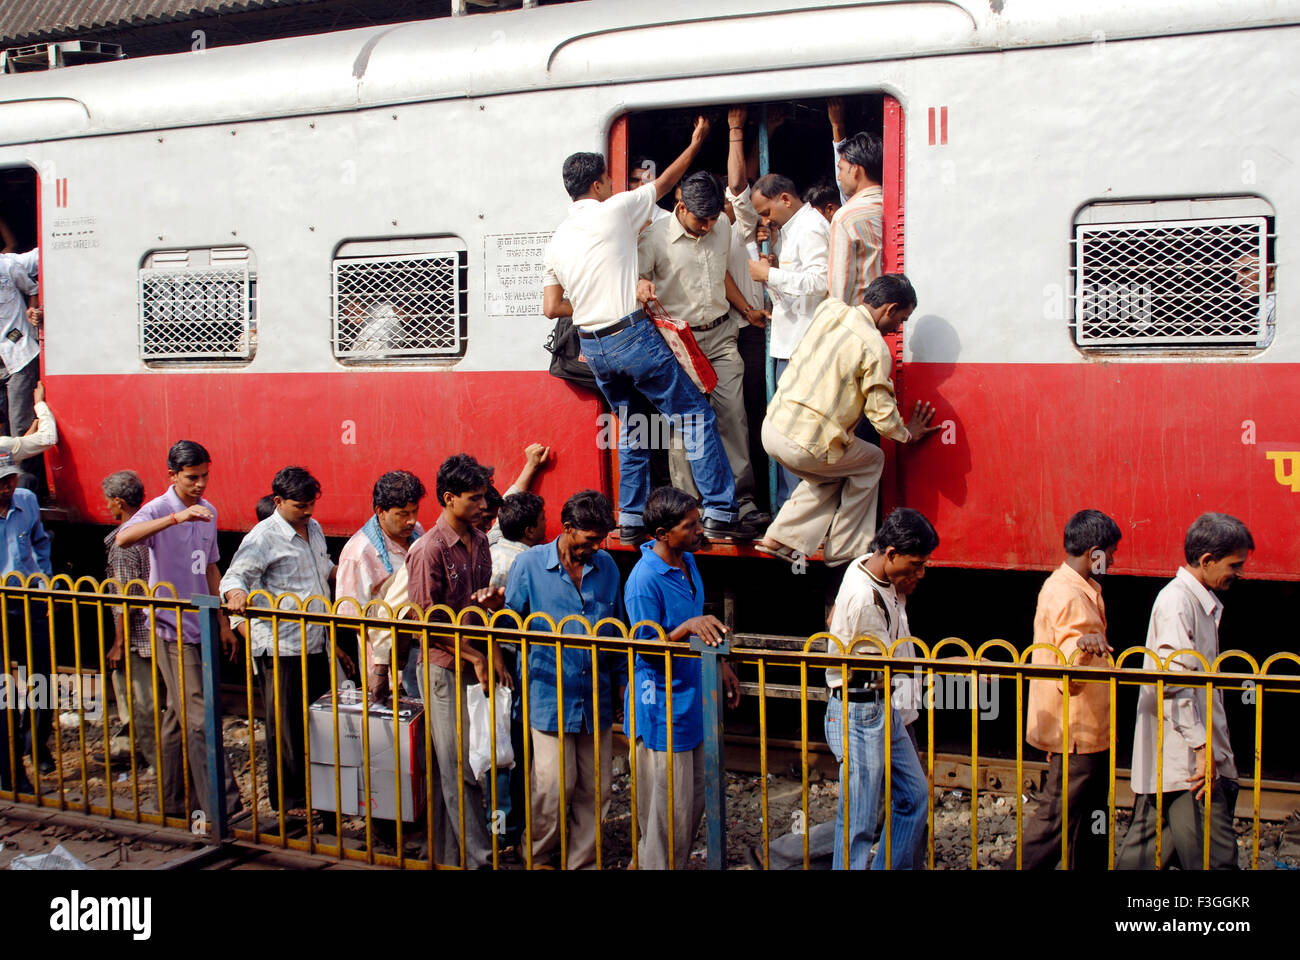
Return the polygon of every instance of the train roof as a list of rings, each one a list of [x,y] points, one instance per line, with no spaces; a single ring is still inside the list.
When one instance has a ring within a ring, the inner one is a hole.
[[[356,110],[432,100],[492,96],[532,90],[668,79],[857,62],[1090,43],[1300,23],[1300,0],[1145,0],[1101,0],[1085,5],[1073,0],[848,0],[658,0],[654,3],[590,1],[367,28],[170,55],[0,76],[0,144]]]

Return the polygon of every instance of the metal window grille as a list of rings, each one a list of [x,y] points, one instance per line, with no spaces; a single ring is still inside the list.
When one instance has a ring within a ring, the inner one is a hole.
[[[462,251],[335,259],[333,267],[334,347],[336,357],[369,360],[376,359],[463,356],[465,345],[467,255]]]
[[[139,274],[140,346],[142,360],[185,360],[248,359],[251,355],[251,322],[253,314],[254,284],[252,275],[246,266],[201,269],[142,269]]]
[[[1075,225],[1076,265],[1074,316],[1076,342],[1081,346],[1108,348],[1152,348],[1178,346],[1262,347],[1271,339],[1272,297],[1264,279],[1267,273],[1268,221],[1265,217],[1242,218]]]

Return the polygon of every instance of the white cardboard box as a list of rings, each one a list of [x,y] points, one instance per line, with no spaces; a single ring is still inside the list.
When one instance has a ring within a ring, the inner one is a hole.
[[[395,751],[393,712],[389,706],[371,705],[368,714],[370,773],[370,795],[366,796],[360,691],[346,690],[340,693],[338,712],[338,760],[340,767],[340,790],[356,797],[355,806],[345,797],[341,799],[342,813],[356,815],[369,808],[374,818],[395,820],[397,809],[394,771],[400,789],[402,819],[412,822],[423,813],[425,801],[423,704],[419,699],[402,698],[397,705],[397,747]],[[335,803],[333,768],[335,743],[332,694],[326,694],[312,705],[309,712],[309,735],[312,776],[312,805],[318,809],[333,810]],[[351,791],[343,785],[344,771],[351,771],[346,778],[355,785]]]
[[[312,804],[313,808],[325,811],[336,811],[336,804],[334,768],[331,764],[310,763]],[[362,790],[358,778],[361,768],[341,765],[339,769],[339,785],[338,804],[339,812],[348,816],[359,815]]]

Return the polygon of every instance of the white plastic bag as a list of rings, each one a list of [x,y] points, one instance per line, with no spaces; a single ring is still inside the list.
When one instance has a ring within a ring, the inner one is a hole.
[[[492,704],[485,695],[481,684],[475,683],[467,687],[465,693],[467,700],[469,720],[469,761],[473,775],[477,779],[490,772],[492,748]],[[499,684],[496,688],[496,760],[498,770],[512,768],[515,761],[510,734],[511,690]]]
[[[10,864],[10,870],[88,870],[92,869],[67,850],[61,843],[48,853],[14,857]]]

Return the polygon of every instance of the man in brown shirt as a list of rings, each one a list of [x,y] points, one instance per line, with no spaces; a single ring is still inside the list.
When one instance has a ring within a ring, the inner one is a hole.
[[[1057,679],[1030,680],[1027,743],[1047,753],[1049,765],[1045,787],[1038,806],[1024,823],[1021,869],[1051,870],[1060,863],[1062,815],[1061,755],[1068,755],[1068,819],[1069,869],[1107,869],[1106,833],[1096,831],[1099,811],[1104,819],[1108,801],[1109,689],[1107,684],[1078,681],[1069,684],[1068,743],[1062,732],[1063,683]],[[1082,510],[1070,518],[1064,532],[1065,560],[1047,579],[1040,591],[1034,623],[1032,663],[1052,664],[1105,665],[1106,619],[1100,584],[1094,577],[1104,574],[1113,561],[1122,533],[1113,519],[1097,510]],[[1005,865],[1015,868],[1014,856]]]
[[[466,453],[449,457],[438,470],[436,491],[443,510],[434,527],[414,543],[407,555],[409,601],[423,608],[442,604],[455,613],[474,605],[489,611],[500,609],[504,601],[504,588],[489,588],[492,567],[488,537],[475,526],[484,508],[490,472]],[[435,832],[441,844],[436,857],[440,863],[460,863],[458,846],[462,821],[457,776],[457,708],[454,638],[430,636],[428,650],[428,691],[424,691],[425,669],[421,664],[418,677],[422,696],[426,696],[428,722],[435,756],[435,777],[439,783],[429,785],[429,802],[435,805]],[[468,756],[468,698],[462,690],[460,716],[462,767],[464,778],[464,868],[475,869],[491,863],[491,843],[487,831],[482,789],[472,774]],[[488,689],[488,664],[484,641],[460,638],[461,686],[478,682]],[[512,685],[498,646],[494,652],[496,681],[507,686]],[[431,619],[447,620],[445,612]]]

